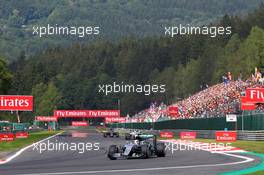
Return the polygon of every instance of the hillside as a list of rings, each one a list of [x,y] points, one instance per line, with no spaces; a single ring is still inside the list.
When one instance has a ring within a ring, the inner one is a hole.
[[[48,47],[53,47],[54,45],[69,46],[73,43],[78,42],[86,43],[88,41],[101,40],[117,40],[125,36],[143,37],[157,35],[163,35],[165,25],[191,24],[196,25],[201,25],[208,24],[217,20],[226,14],[242,16],[256,8],[264,0],[238,0],[234,1],[226,0],[190,0],[186,1],[180,0],[132,0],[128,1],[110,0],[65,0],[61,1],[45,0],[2,0],[0,3],[0,53],[6,57],[9,61],[16,60],[23,50],[27,56],[40,51]],[[93,25],[100,26],[101,30],[100,35],[96,37],[77,38],[75,37],[57,37],[39,38],[32,35],[32,26],[38,25],[43,26],[48,24],[69,26],[73,25],[78,26]]]
[[[122,115],[133,114],[148,107],[151,102],[163,102],[166,104],[171,104],[177,100],[185,98],[207,86],[213,85],[222,81],[222,76],[231,71],[235,81],[241,74],[244,80],[250,77],[255,67],[264,68],[264,55],[263,51],[264,43],[264,6],[261,6],[253,13],[242,19],[225,17],[219,21],[223,24],[233,25],[234,29],[234,34],[228,38],[224,37],[212,38],[208,36],[182,36],[177,38],[157,37],[149,37],[140,39],[134,38],[129,38],[123,39],[118,42],[98,41],[92,44],[81,45],[77,44],[67,48],[51,48],[33,56],[27,61],[23,55],[9,67],[13,73],[12,87],[9,94],[33,94],[35,97],[35,115],[51,115],[54,109],[107,109],[118,108],[118,98],[121,102]],[[166,84],[166,93],[153,93],[146,95],[143,93],[113,93],[105,94],[99,91],[99,85],[113,85],[113,81],[120,84],[159,85]]]

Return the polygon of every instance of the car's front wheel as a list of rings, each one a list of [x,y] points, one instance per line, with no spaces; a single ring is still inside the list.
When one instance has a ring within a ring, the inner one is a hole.
[[[148,146],[149,145],[142,145],[141,148],[141,158],[146,159],[150,157],[151,156],[151,152]]]
[[[118,147],[115,145],[110,145],[108,152],[108,158],[112,160],[116,160],[117,158],[115,156],[116,153],[118,153]]]
[[[165,150],[165,144],[163,143],[157,143],[156,148],[156,155],[159,157],[165,157],[165,153],[166,155]]]

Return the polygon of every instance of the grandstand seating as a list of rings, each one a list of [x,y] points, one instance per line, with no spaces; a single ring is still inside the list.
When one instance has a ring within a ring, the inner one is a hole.
[[[207,88],[185,99],[172,104],[172,106],[177,106],[179,111],[179,115],[175,118],[178,119],[203,118],[214,117],[221,117],[227,114],[236,114],[241,113],[240,104],[240,97],[244,95],[246,87],[264,87],[264,86],[260,84],[249,80],[245,81],[237,80],[235,81],[231,81],[227,83],[220,83]],[[157,105],[154,102],[149,108],[138,113],[131,118],[127,118],[127,122],[154,122],[162,120],[162,118],[167,119],[176,119],[168,115],[166,111],[167,106],[165,104]],[[264,111],[264,105],[258,105],[257,110]]]

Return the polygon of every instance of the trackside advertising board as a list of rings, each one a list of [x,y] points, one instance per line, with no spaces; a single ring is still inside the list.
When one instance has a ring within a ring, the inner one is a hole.
[[[174,133],[172,132],[168,132],[162,131],[159,133],[161,138],[173,138],[174,137]]]
[[[0,141],[14,141],[14,134],[12,133],[0,133]]]
[[[29,96],[11,95],[1,95],[0,98],[0,111],[33,111],[33,96]]]
[[[264,103],[264,88],[247,88],[246,91],[246,96],[247,102],[256,103]]]
[[[15,138],[20,139],[24,138],[28,138],[29,135],[28,132],[18,132],[15,134]]]
[[[54,116],[59,117],[85,117],[89,118],[106,117],[120,117],[120,110],[55,110],[54,112]]]
[[[235,131],[216,131],[215,133],[215,137],[216,141],[221,142],[235,142],[237,139],[237,132]]]
[[[105,119],[105,123],[125,123],[126,120],[125,117],[106,117]]]
[[[89,124],[85,121],[72,121],[72,126],[78,126],[87,127],[88,125]]]
[[[185,140],[189,140],[196,139],[196,132],[180,132],[180,139]]]
[[[168,109],[168,114],[173,117],[176,118],[178,117],[179,113],[178,107],[176,106],[169,106]]]
[[[52,121],[57,121],[57,117],[51,116],[36,116],[35,119],[37,121],[49,122]]]
[[[244,110],[255,110],[257,102],[258,103],[264,103],[264,88],[247,88],[246,91],[246,96],[242,97],[241,98],[241,109]]]

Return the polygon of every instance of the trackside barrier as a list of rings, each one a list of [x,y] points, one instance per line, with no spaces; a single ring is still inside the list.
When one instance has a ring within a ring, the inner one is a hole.
[[[30,125],[30,123],[13,123],[13,130],[16,131],[21,131],[28,130],[28,129]]]
[[[256,141],[256,140],[260,141],[264,141],[264,131],[239,131],[238,134],[238,139],[241,140],[249,140]]]
[[[181,132],[184,131],[192,131],[196,132],[196,138],[214,139],[215,139],[215,132],[218,130],[190,130],[179,129],[175,130],[140,130],[144,133],[159,135],[160,131],[173,132],[175,136],[179,138]],[[241,140],[258,141],[264,141],[264,130],[262,131],[243,131],[239,130],[238,132],[237,130],[237,140]],[[125,130],[127,129],[118,129],[119,132],[129,132]]]
[[[224,130],[225,128],[228,130],[242,130],[242,117],[243,119],[244,127],[243,129],[246,131],[251,131],[264,130],[264,116],[263,112],[258,114],[251,114],[241,117],[243,116],[238,116],[237,119],[237,124],[233,122],[226,122],[226,117],[208,118],[186,119],[171,120],[163,121],[152,123],[117,123],[109,124],[106,126],[110,127],[115,128],[138,129],[142,129],[151,130],[149,129],[158,130],[170,129],[174,130],[176,129],[197,130]]]
[[[8,127],[8,131],[21,131],[28,130],[28,129],[30,125],[30,123],[16,123],[4,122],[0,122],[0,131],[5,131]]]

